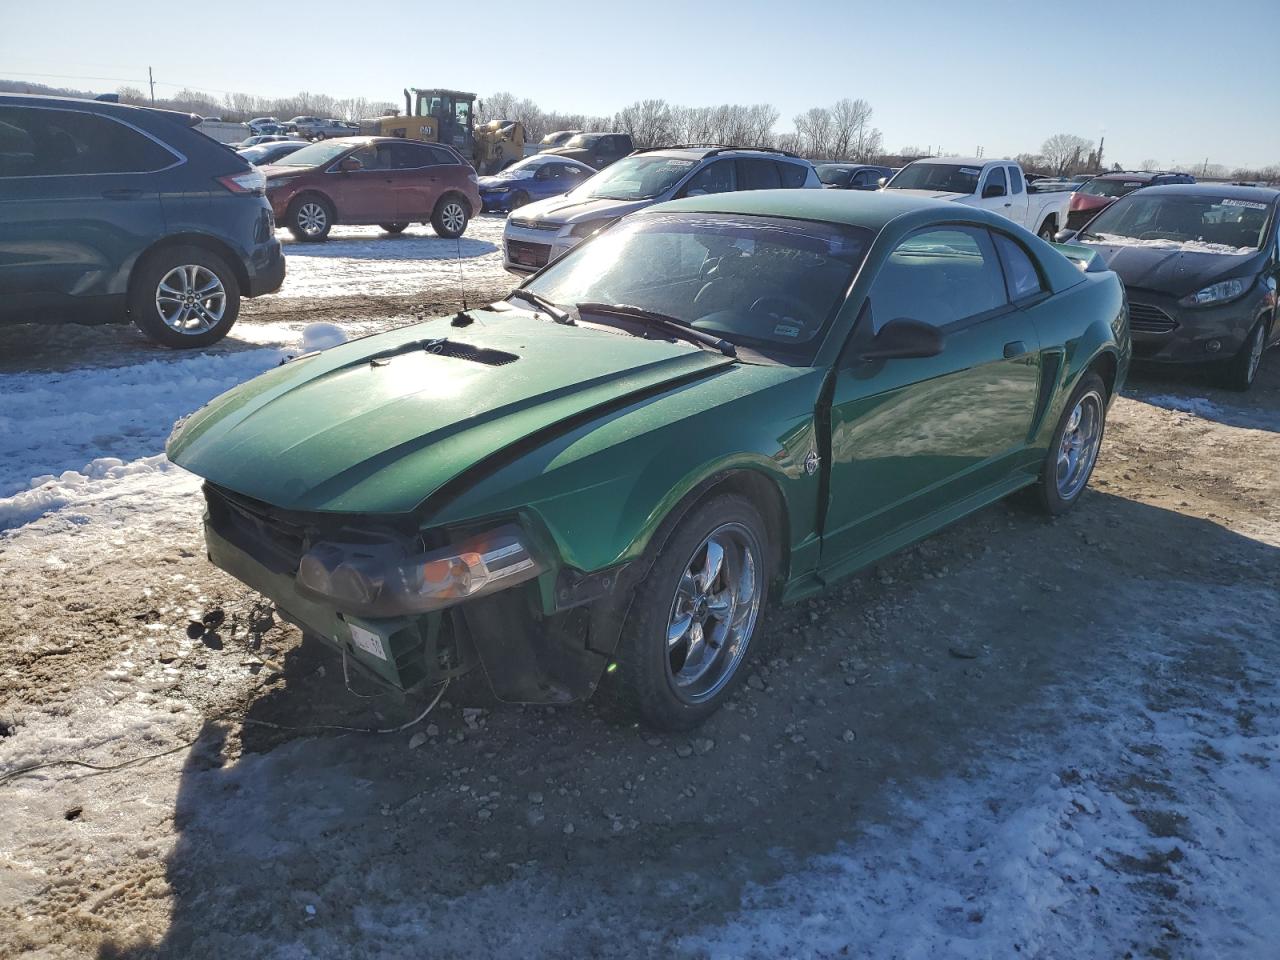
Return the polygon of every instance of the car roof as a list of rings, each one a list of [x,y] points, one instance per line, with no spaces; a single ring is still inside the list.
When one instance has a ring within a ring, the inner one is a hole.
[[[1267,203],[1271,203],[1280,198],[1280,188],[1238,186],[1226,184],[1194,183],[1196,184],[1165,184],[1144,188],[1141,193],[1143,197],[1166,195],[1207,196]]]
[[[905,195],[896,191],[848,191],[807,189],[778,189],[730,192],[687,198],[656,205],[646,211],[672,211],[731,213],[811,220],[864,227],[877,231],[899,216],[934,209],[940,214],[958,215],[987,223],[987,211],[944,201]]]
[[[185,125],[193,125],[201,120],[193,114],[141,105],[122,104],[117,102],[83,98],[34,94],[0,93],[0,103],[12,106],[57,107],[68,109],[84,110],[88,108],[96,112],[126,118],[131,115],[144,114],[165,116]]]
[[[844,169],[889,169],[887,166],[879,164],[869,164],[852,162],[834,161],[815,161],[814,166],[837,167]]]
[[[960,164],[970,166],[983,166],[989,163],[1011,163],[1015,161],[993,158],[982,158],[955,156],[943,156],[939,157],[927,157],[911,162]]]
[[[788,161],[808,166],[810,162],[794,155],[768,148],[723,146],[679,146],[637,151],[637,154],[648,156],[675,157],[686,159],[703,159],[713,154],[719,157],[741,155],[759,156],[763,155],[774,159]]]

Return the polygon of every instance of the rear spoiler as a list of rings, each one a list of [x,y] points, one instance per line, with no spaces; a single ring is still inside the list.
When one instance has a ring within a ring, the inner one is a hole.
[[[1054,248],[1069,260],[1079,269],[1085,273],[1105,272],[1109,269],[1097,251],[1087,246],[1074,243],[1053,243]]]

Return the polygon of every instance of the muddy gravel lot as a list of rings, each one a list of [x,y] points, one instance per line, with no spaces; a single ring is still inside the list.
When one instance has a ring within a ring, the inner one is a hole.
[[[500,220],[478,219],[460,251],[423,230],[395,239],[352,228],[319,251],[290,250],[290,282],[279,296],[247,304],[233,337],[197,357],[159,351],[125,328],[0,328],[0,744],[0,772],[69,757],[98,767],[171,751],[119,770],[50,766],[0,784],[0,956],[65,957],[1170,957],[1271,956],[1280,925],[1280,355],[1268,356],[1252,394],[1227,394],[1206,379],[1137,373],[1113,407],[1093,486],[1070,516],[1049,522],[1012,501],[994,505],[810,602],[766,615],[747,680],[728,708],[691,736],[656,736],[591,703],[553,709],[496,704],[481,681],[455,683],[423,722],[399,733],[372,735],[338,728],[398,727],[427,704],[344,683],[340,660],[306,644],[259,599],[204,560],[197,482],[158,457],[172,420],[299,347],[305,323],[325,320],[357,336],[457,308],[460,290],[479,302],[511,286],[496,260]]]

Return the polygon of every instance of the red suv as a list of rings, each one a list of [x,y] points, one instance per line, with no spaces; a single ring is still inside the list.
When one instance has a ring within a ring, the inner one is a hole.
[[[482,208],[475,170],[448,146],[396,138],[376,137],[337,138],[311,144],[261,169],[266,176],[266,194],[278,223],[286,227],[300,241],[317,242],[325,239],[334,224],[377,224],[390,233],[401,233],[411,222],[430,222],[438,236],[449,238],[461,237],[471,216]]]

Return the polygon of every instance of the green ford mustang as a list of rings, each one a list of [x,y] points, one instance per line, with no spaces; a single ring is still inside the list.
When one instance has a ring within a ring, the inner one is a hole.
[[[498,698],[561,703],[606,688],[655,727],[688,728],[713,712],[734,687],[766,603],[798,600],[1020,487],[1051,514],[1071,508],[1088,483],[1110,400],[1121,387],[1131,359],[1126,302],[1119,280],[1084,251],[1053,247],[1000,217],[952,203],[846,191],[758,191],[677,200],[626,218],[542,270],[502,303],[401,328],[300,358],[222,395],[175,430],[167,455],[206,480],[206,535],[210,560],[276,602],[283,614],[383,680],[406,690],[481,667]]]

